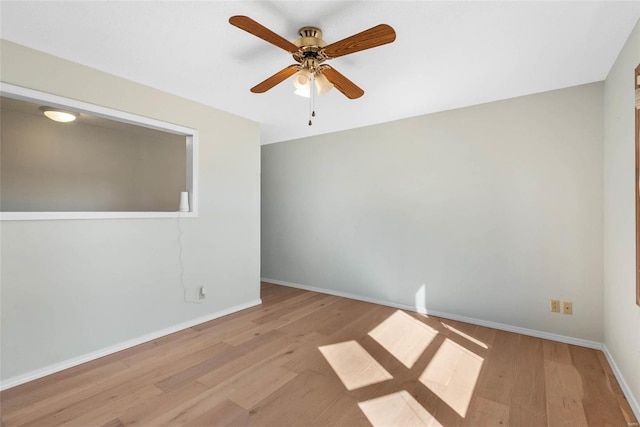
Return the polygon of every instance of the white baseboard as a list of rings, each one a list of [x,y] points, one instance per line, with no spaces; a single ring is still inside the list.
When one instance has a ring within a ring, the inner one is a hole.
[[[7,379],[0,384],[0,390],[5,390],[43,377],[108,355],[179,331],[212,320],[258,305],[262,303],[261,298],[231,307],[160,330],[105,348],[35,370]]]
[[[520,334],[595,349],[602,350],[603,346],[602,343],[546,332],[530,329],[489,321],[453,314],[405,305],[344,292],[304,285],[266,278],[261,278],[261,281],[321,293],[333,295],[362,301],[401,309],[453,320]]]
[[[605,355],[623,392],[633,411],[635,415],[636,419],[640,420],[640,406],[637,401],[633,395],[613,358],[606,345],[603,343],[603,352]]]

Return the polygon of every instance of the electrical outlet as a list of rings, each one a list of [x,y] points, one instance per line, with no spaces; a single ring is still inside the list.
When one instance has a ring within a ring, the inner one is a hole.
[[[561,301],[553,299],[555,300],[551,300],[551,312],[560,313],[560,302]]]
[[[572,302],[565,302],[567,301],[563,302],[563,314],[567,314],[571,315],[572,313]]]

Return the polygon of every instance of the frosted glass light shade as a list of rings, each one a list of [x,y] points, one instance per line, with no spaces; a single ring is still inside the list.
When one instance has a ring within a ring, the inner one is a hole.
[[[334,86],[322,73],[316,72],[314,78],[318,95],[323,95],[332,89]]]
[[[293,77],[293,84],[296,89],[295,94],[300,96],[309,97],[310,95],[311,78],[310,73],[308,69],[302,69],[296,73]]]
[[[80,114],[51,107],[40,107],[40,109],[46,117],[52,120],[59,122],[70,122],[75,120]]]

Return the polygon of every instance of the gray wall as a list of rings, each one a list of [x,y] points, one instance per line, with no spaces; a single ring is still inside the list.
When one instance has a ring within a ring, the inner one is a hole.
[[[604,258],[605,284],[604,301],[605,323],[605,343],[635,398],[637,409],[640,402],[640,308],[635,303],[636,263],[635,222],[635,145],[634,90],[633,85],[634,71],[640,62],[640,23],[638,23],[629,38],[611,70],[605,82],[604,135],[604,195],[605,199],[604,222]]]
[[[341,292],[417,307],[596,341],[603,340],[602,294],[603,274],[603,187],[602,124],[603,84],[597,83],[316,137],[262,146],[262,277]],[[574,316],[549,313],[551,298],[573,301]]]
[[[176,219],[140,219],[37,221],[6,221],[1,223],[1,378],[5,380],[184,322],[259,299],[260,147],[258,124],[181,98],[2,40],[0,71],[5,82],[197,129],[200,137],[199,175],[200,194],[199,217],[180,219],[183,235],[184,283],[192,299],[199,285],[206,285],[210,291],[203,304],[187,304],[183,300],[178,259],[178,235]]]
[[[186,191],[186,137],[153,130],[121,125],[116,128],[91,125],[84,114],[73,123],[57,123],[40,114],[36,115],[6,108],[3,102],[0,127],[1,131],[0,151],[1,155],[0,205],[3,211],[174,211],[178,210],[180,191]]]

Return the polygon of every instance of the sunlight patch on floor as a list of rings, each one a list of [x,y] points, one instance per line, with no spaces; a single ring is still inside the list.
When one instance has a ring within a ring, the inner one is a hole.
[[[352,390],[373,384],[392,379],[392,375],[387,372],[360,344],[355,341],[349,341],[341,343],[319,347],[320,351],[348,390]]]
[[[449,330],[470,341],[476,344],[485,349],[488,349],[488,346],[484,343],[469,335],[443,322],[441,322],[442,325]]]
[[[465,417],[484,359],[447,338],[442,344],[418,380],[428,388],[461,416]]]
[[[399,426],[442,426],[426,409],[415,400],[411,394],[404,390],[357,404],[374,427]]]
[[[405,366],[411,369],[415,363],[438,333],[436,330],[405,313],[398,310],[368,333],[374,339]]]

